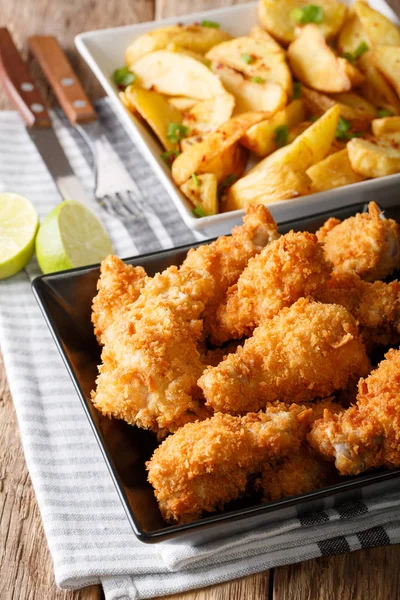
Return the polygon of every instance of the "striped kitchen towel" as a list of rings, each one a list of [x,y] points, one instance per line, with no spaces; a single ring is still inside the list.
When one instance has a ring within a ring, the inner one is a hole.
[[[0,284],[0,340],[18,419],[26,459],[35,490],[54,564],[56,581],[59,587],[73,589],[99,582],[103,584],[107,600],[128,600],[152,597],[210,585],[276,566],[363,548],[400,542],[400,489],[367,501],[361,501],[301,518],[292,518],[220,541],[196,546],[171,544],[145,545],[137,541],[130,527],[86,417],[31,292],[30,280],[40,272],[34,259],[22,273]],[[183,223],[173,205],[146,163],[127,137],[107,100],[97,104],[104,131],[126,165],[134,174],[148,205],[147,212],[136,222],[133,240],[119,221],[105,215],[91,199],[92,179],[87,151],[59,113],[54,115],[59,136],[73,167],[88,190],[88,205],[103,221],[118,254],[124,257],[195,241],[196,237]],[[13,191],[28,196],[35,205],[41,218],[59,202],[57,191],[16,113],[0,113],[0,191]]]

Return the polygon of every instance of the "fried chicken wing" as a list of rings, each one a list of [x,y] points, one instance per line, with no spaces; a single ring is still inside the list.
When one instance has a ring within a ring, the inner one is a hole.
[[[218,309],[215,318],[215,323],[211,338],[212,343],[218,345],[231,338],[235,339],[251,334],[252,330],[264,320],[274,316],[283,308],[289,306],[301,297],[312,296],[327,280],[331,272],[331,267],[325,260],[323,250],[315,235],[307,232],[297,233],[291,231],[270,244],[257,256],[249,260],[248,265],[239,278],[237,284],[229,288],[225,301]]]
[[[165,440],[155,451],[151,459],[147,464],[149,481],[152,485],[163,517],[166,521],[183,523],[192,521],[200,517],[205,512],[212,512],[223,507],[225,503],[237,498],[245,491],[249,476],[259,471],[262,464],[269,460],[275,460],[297,449],[305,435],[305,424],[310,411],[300,406],[270,406],[265,413],[249,414],[241,418],[218,413],[208,420],[187,424]]]
[[[93,298],[92,311],[92,322],[94,326],[94,331],[99,343],[102,343],[102,335],[106,330],[118,317],[123,312],[129,309],[131,305],[135,302],[144,286],[146,277],[146,272],[141,266],[135,267],[125,263],[115,255],[110,255],[102,261],[100,268],[100,277],[97,283],[98,294]]]
[[[141,427],[164,433],[173,431],[186,422],[210,415],[201,399],[201,393],[196,383],[204,368],[196,345],[202,334],[202,322],[200,318],[208,299],[213,293],[214,281],[207,272],[190,269],[181,272],[175,267],[171,267],[162,273],[148,279],[137,301],[108,328],[96,390],[91,396],[95,406],[105,415],[116,417]]]
[[[365,379],[360,380],[358,388],[357,404],[343,412],[335,415],[326,410],[323,418],[315,422],[308,439],[312,447],[327,459],[333,460],[340,474],[345,475],[356,475],[366,470],[383,466],[391,468],[400,466],[400,350],[391,349],[377,368]]]
[[[370,202],[368,213],[360,213],[341,222],[331,217],[317,233],[317,237],[323,246],[327,258],[334,266],[336,272],[354,272],[367,282],[385,278],[400,265],[400,233],[398,224],[394,220],[384,218],[375,202]]]
[[[344,307],[319,303],[302,298],[289,308],[284,309],[275,317],[266,321],[254,330],[253,336],[233,354],[228,355],[217,367],[208,367],[198,382],[204,393],[208,405],[217,411],[238,414],[265,408],[266,404],[278,400],[288,402],[303,402],[330,395],[336,390],[343,389],[354,374],[363,375],[368,374],[369,362],[355,320]]]
[[[222,236],[210,244],[203,245],[189,251],[187,257],[182,265],[181,269],[190,268],[205,270],[213,277],[215,283],[214,292],[208,301],[204,315],[205,334],[215,331],[215,312],[225,296],[227,289],[235,283],[251,258],[257,254],[272,241],[279,237],[276,224],[272,216],[266,207],[262,205],[250,205],[246,210],[243,225],[233,228],[231,236]]]

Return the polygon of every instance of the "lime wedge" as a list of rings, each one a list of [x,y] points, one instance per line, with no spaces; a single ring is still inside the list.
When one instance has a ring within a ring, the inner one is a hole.
[[[58,205],[42,222],[36,240],[36,253],[39,266],[44,274],[97,263],[113,252],[111,243],[103,227],[97,218],[83,205],[75,201],[67,200]]]
[[[0,196],[0,280],[9,277],[17,273],[25,267],[32,257],[34,251],[35,239],[39,223],[38,216],[35,209],[28,199],[17,194],[11,193],[2,193]]]

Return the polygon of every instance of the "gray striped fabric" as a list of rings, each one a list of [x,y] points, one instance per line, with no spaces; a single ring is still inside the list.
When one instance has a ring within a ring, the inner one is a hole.
[[[86,417],[30,290],[30,280],[39,273],[34,259],[24,272],[0,284],[0,340],[19,423],[26,459],[35,490],[53,560],[56,580],[60,587],[72,589],[99,582],[103,584],[107,600],[123,600],[152,597],[209,585],[279,565],[375,546],[400,542],[400,490],[377,499],[326,510],[300,519],[295,518],[224,540],[200,546],[144,545],[137,541],[131,530]],[[127,256],[194,241],[197,237],[183,223],[173,205],[145,162],[124,133],[108,102],[103,100],[98,106],[105,131],[118,153],[135,176],[148,204],[147,214],[134,225],[134,242],[119,221],[104,216],[90,198],[92,179],[86,149],[60,115],[55,115],[59,135],[74,169],[88,190],[88,205],[103,221],[119,255]],[[42,218],[60,201],[56,190],[19,119],[15,113],[0,113],[0,191],[14,191],[25,195],[33,201]]]

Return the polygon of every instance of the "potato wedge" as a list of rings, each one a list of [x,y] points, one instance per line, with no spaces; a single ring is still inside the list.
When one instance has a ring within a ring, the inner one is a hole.
[[[373,61],[373,52],[369,51],[362,55],[358,61],[358,65],[365,77],[365,82],[360,86],[360,91],[366,99],[376,106],[390,110],[395,114],[400,114],[400,100],[392,88],[380,72],[376,67]]]
[[[352,168],[346,148],[342,150],[329,155],[325,159],[309,168],[306,172],[311,180],[311,191],[315,193],[324,191],[362,181],[366,178],[355,172]]]
[[[146,54],[159,50],[166,49],[169,45],[184,50],[188,50],[203,55],[215,45],[232,38],[229,34],[218,28],[203,27],[200,25],[193,24],[184,26],[176,25],[155,29],[137,38],[127,49],[125,53],[125,61],[128,68],[135,70],[133,66],[136,61]]]
[[[364,131],[372,119],[377,116],[377,112],[375,108],[362,97],[352,92],[339,94],[326,95],[306,87],[302,85],[302,97],[306,106],[311,113],[315,115],[321,115],[336,104],[340,107],[340,115],[347,120],[351,120],[354,130],[359,131]]]
[[[219,79],[203,64],[189,56],[165,50],[159,50],[145,55],[135,62],[134,70],[139,79],[139,83],[143,88],[153,90],[171,96],[186,96],[200,100],[205,100],[212,97],[224,94],[225,91]]]
[[[246,36],[233,39],[215,46],[207,53],[206,58],[214,62],[223,64],[242,73],[248,78],[260,77],[263,81],[267,82],[271,81],[280,84],[287,94],[291,94],[292,88],[292,77],[284,55],[281,49],[276,49],[276,43],[260,37],[254,38]]]
[[[339,57],[338,60],[343,70],[349,79],[352,87],[356,87],[360,85],[364,82],[365,78],[361,71],[354,66],[346,59]]]
[[[285,52],[283,48],[267,31],[256,25],[251,29],[250,33],[250,37],[255,39],[259,39],[268,41],[269,45],[278,53],[285,57]]]
[[[353,54],[364,41],[369,47],[370,43],[367,34],[360,20],[356,14],[353,11],[349,16],[340,32],[337,42],[337,46],[339,54],[348,53]]]
[[[198,103],[198,100],[196,99],[185,97],[168,97],[167,99],[169,103],[180,111],[183,112],[190,109],[196,104]]]
[[[276,113],[268,119],[257,124],[250,128],[241,139],[241,143],[259,156],[263,158],[277,149],[275,141],[275,133],[278,126],[287,125],[290,129],[305,119],[305,109],[302,99],[295,99],[288,106]]]
[[[227,177],[231,178],[235,181],[242,177],[246,167],[248,158],[248,151],[238,143],[236,143],[227,147],[218,155],[204,164],[200,164],[196,173],[212,173],[216,176],[218,183],[222,183]]]
[[[285,45],[289,44],[296,38],[296,31],[298,24],[293,17],[293,10],[304,6],[311,3],[307,0],[261,0],[258,7],[259,17],[262,25],[272,36]],[[347,14],[347,8],[341,3],[334,0],[318,0],[317,5],[321,7],[323,12],[323,17],[322,21],[318,26],[322,34],[326,38],[330,38],[335,36],[339,32],[343,25]]]
[[[264,112],[252,113],[244,113],[232,118],[226,123],[215,131],[211,133],[201,142],[192,146],[177,157],[172,166],[172,176],[176,184],[181,185],[191,177],[192,173],[197,173],[201,167],[205,173],[211,171],[204,171],[205,165],[217,157],[225,150],[237,142],[251,126],[265,119],[268,115]]]
[[[374,49],[373,55],[375,64],[378,69],[394,88],[400,98],[400,46],[395,47],[387,45],[382,45]]]
[[[125,91],[122,91],[118,93],[118,95],[122,103],[129,112],[134,113],[135,113],[136,110],[134,106],[130,101]],[[129,85],[128,88],[130,87]]]
[[[184,183],[180,188],[183,193],[195,208],[200,208],[203,213],[207,216],[217,214],[218,212],[218,183],[215,174],[208,174],[196,175]]]
[[[180,142],[180,148],[181,152],[185,152],[189,147],[195,144],[197,144],[203,141],[204,137],[205,136],[196,135],[198,136],[192,136],[184,137]]]
[[[259,111],[260,110],[273,113],[283,108],[287,101],[287,95],[283,88],[279,84],[272,82],[267,82],[260,84],[248,80],[240,73],[226,66],[221,63],[213,62],[211,66],[212,71],[218,76],[227,91],[235,97],[235,114],[239,114],[245,112]]]
[[[377,109],[360,95],[353,92],[346,92],[348,93],[331,94],[331,98],[341,106],[345,106],[349,108],[348,112],[349,118],[353,120],[357,119],[361,120],[370,121],[377,117]]]
[[[124,92],[128,102],[134,106],[134,107],[154,132],[163,145],[166,150],[173,150],[177,148],[177,144],[172,142],[167,138],[168,124],[173,123],[181,124],[182,120],[182,115],[180,111],[169,104],[166,98],[157,92],[129,86]]]
[[[350,162],[353,169],[358,173],[366,177],[372,178],[376,178],[394,174],[400,172],[400,139],[396,141],[395,134],[390,134],[377,139],[368,140],[357,138],[353,138],[348,142],[347,147]]]
[[[368,3],[359,1],[354,4],[353,8],[357,16],[358,16],[372,46],[383,45],[387,45],[400,46],[400,29],[395,25],[381,13],[376,11],[368,5]]]
[[[310,87],[319,91],[335,93],[350,91],[352,84],[352,77],[354,78],[356,70],[347,60],[337,57],[332,50],[326,43],[322,34],[316,25],[307,25],[302,30],[300,34],[296,40],[290,44],[287,54],[288,61],[295,77]]]
[[[289,145],[291,143],[298,137],[307,129],[312,125],[312,121],[303,121],[292,127],[289,131],[288,141]]]
[[[230,188],[225,201],[221,202],[221,208],[223,212],[244,208],[249,204],[268,204],[279,201],[299,197],[297,196],[309,194],[311,181],[304,171],[297,170],[289,165],[274,165],[263,171],[258,172],[257,175],[250,180],[245,181],[246,177],[239,181]],[[237,185],[243,181],[242,185]]]
[[[234,108],[235,101],[233,95],[226,93],[197,103],[194,106],[183,113],[183,119],[182,123],[191,130],[191,135],[201,135],[213,131],[230,119]]]
[[[372,120],[372,130],[373,134],[377,137],[387,134],[393,133],[400,132],[400,116],[394,116],[390,117],[386,117]]]

